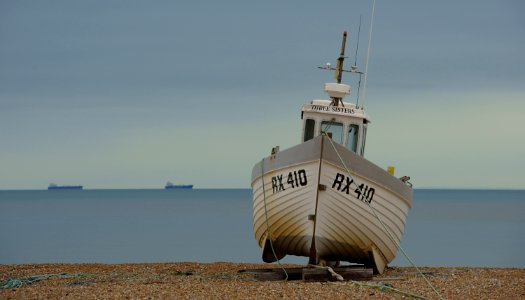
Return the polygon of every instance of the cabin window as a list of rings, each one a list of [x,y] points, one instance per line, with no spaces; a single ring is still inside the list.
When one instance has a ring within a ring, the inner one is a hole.
[[[311,119],[307,119],[305,122],[304,135],[304,142],[305,142],[313,138],[314,137],[315,129],[315,120]]]
[[[351,150],[355,152],[357,151],[358,134],[359,126],[354,124],[350,124],[349,127],[348,131],[346,147]]]
[[[343,133],[343,124],[341,123],[329,121],[323,121],[321,124],[322,131],[327,133],[330,132],[332,133],[332,140],[333,140],[340,144],[342,143]]]

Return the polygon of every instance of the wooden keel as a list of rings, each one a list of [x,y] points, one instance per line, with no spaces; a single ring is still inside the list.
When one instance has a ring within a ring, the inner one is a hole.
[[[373,268],[374,274],[382,274],[386,268],[386,264],[382,256],[378,250],[375,246],[372,246],[370,250],[368,252],[370,259],[371,262],[373,262]]]

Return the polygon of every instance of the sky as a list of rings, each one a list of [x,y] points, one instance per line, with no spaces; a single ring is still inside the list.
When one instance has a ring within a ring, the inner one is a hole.
[[[0,189],[45,189],[49,183],[82,185],[86,188],[161,188],[168,181],[194,184],[196,188],[249,188],[252,167],[278,145],[284,150],[300,142],[301,128],[300,107],[314,99],[327,98],[322,90],[325,82],[333,82],[333,74],[316,68],[328,62],[335,66],[343,31],[349,31],[346,67],[355,61],[362,71],[365,67],[372,2],[368,0],[338,1],[104,1],[27,1],[2,0],[0,4]],[[366,99],[360,99],[372,121],[369,127],[365,157],[381,167],[396,166],[396,175],[410,175],[415,188],[525,188],[525,2],[518,0],[467,0],[463,1],[377,0],[371,42]],[[356,88],[356,78],[344,77],[343,81]],[[347,101],[356,102],[353,94]],[[358,36],[359,48],[355,57]]]

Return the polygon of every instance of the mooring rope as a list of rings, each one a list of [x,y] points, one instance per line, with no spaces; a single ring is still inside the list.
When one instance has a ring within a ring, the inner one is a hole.
[[[271,249],[274,256],[279,266],[283,271],[285,275],[285,281],[288,280],[288,274],[286,270],[281,264],[279,259],[278,258],[274,249],[273,244],[272,238],[270,232],[270,228],[268,218],[268,213],[267,208],[266,197],[264,179],[264,157],[261,162],[261,176],[263,195],[263,200],[265,212],[265,220],[267,229],[266,234],[267,232],[267,239],[269,240]]]
[[[24,285],[28,285],[36,282],[48,279],[52,277],[67,278],[84,278],[94,276],[90,274],[86,274],[82,273],[74,274],[63,272],[64,273],[52,274],[35,275],[25,278],[9,278],[3,282],[0,286],[1,289],[6,289],[19,288]]]
[[[371,204],[365,201],[371,211],[375,217],[379,222],[387,234],[390,240],[400,249],[402,253],[405,257],[410,262],[412,266],[416,268],[418,274],[423,277],[426,282],[437,295],[441,300],[445,299],[441,295],[430,282],[428,279],[412,260],[401,246],[395,239],[386,226],[375,210],[371,205]],[[329,141],[346,171],[348,175],[352,180],[351,182],[354,184],[361,193],[363,192],[354,179],[351,174],[350,169],[346,165],[344,161],[333,143],[332,139],[328,138]]]
[[[330,274],[332,278],[338,281],[344,281],[344,277],[339,274],[333,270],[333,268],[329,266],[318,265],[312,264],[308,264],[307,267],[310,268],[320,269],[327,270]]]
[[[373,284],[363,283],[355,281],[351,281],[351,284],[354,285],[365,287],[378,289],[382,292],[388,291],[397,293],[403,295],[403,297],[407,296],[410,297],[414,297],[412,298],[427,300],[428,298],[416,294],[405,292],[395,288],[388,284],[379,285]]]

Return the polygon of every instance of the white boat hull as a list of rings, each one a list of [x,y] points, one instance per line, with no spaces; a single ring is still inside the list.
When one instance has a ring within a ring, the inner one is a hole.
[[[377,273],[382,273],[386,265],[395,258],[403,233],[407,215],[412,202],[412,190],[407,185],[372,163],[341,146],[331,142],[327,136],[319,136],[311,140],[266,158],[255,166],[252,173],[253,207],[253,222],[255,238],[262,249],[262,257],[264,262],[273,262],[287,255],[308,256],[311,263],[318,263],[322,260],[329,261],[344,261],[367,264],[373,267]]]

